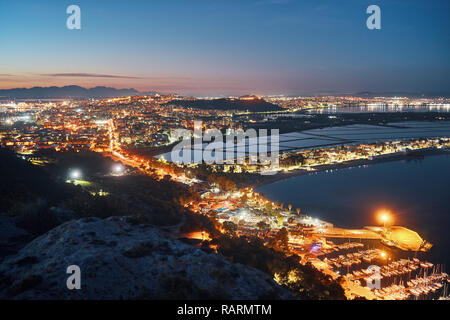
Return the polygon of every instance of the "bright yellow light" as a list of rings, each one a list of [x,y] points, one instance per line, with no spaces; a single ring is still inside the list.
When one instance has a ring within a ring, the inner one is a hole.
[[[387,256],[386,252],[382,251],[381,254],[381,256],[384,260]]]
[[[390,212],[386,210],[382,210],[378,212],[378,217],[379,221],[383,223],[385,225],[392,220]]]

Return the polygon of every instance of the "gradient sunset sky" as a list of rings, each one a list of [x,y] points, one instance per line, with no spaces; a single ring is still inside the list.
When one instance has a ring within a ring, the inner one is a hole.
[[[172,92],[197,95],[244,94],[302,94],[329,91],[351,93],[362,91],[450,92],[450,0],[394,0],[390,1],[342,0],[295,1],[291,0],[223,0],[147,1],[89,0],[83,1],[1,0],[0,8],[0,88],[26,87],[75,84],[87,87],[101,85],[149,91]],[[81,7],[81,30],[67,30],[66,25],[66,7],[75,3]],[[381,30],[367,30],[365,9],[373,3],[381,7]]]

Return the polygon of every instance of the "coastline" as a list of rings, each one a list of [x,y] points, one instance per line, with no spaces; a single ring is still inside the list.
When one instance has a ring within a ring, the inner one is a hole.
[[[268,176],[257,183],[246,184],[254,189],[256,189],[266,185],[294,177],[299,176],[322,172],[330,170],[343,169],[363,166],[381,163],[403,160],[421,158],[427,156],[450,154],[450,149],[437,149],[433,148],[431,149],[421,149],[412,151],[406,154],[404,153],[395,153],[378,156],[372,160],[364,159],[353,160],[335,164],[329,164],[314,166],[314,171],[309,171],[301,169],[296,169],[291,172],[285,173],[279,173],[272,176]]]

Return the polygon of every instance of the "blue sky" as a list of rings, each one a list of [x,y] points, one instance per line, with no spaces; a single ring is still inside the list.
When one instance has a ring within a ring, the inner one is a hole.
[[[450,25],[448,17],[450,2],[446,0],[419,1],[333,0],[308,1],[282,0],[199,0],[173,1],[169,0],[131,1],[106,0],[84,1],[2,0],[0,4],[0,88],[76,84],[86,86],[104,85],[189,94],[204,95],[253,93],[258,94],[296,94],[329,91],[343,92],[374,91],[418,91],[423,92],[450,91]],[[67,30],[66,25],[66,7],[75,3],[81,7],[81,30]],[[373,3],[381,7],[381,30],[367,30],[365,9]]]

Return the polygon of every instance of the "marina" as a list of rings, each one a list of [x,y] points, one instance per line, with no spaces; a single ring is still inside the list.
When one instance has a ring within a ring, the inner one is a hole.
[[[331,247],[316,255],[316,258],[308,259],[317,267],[329,270],[331,275],[337,279],[342,276],[345,281],[344,288],[348,288],[349,298],[353,292],[366,292],[368,298],[372,299],[391,300],[436,299],[441,296],[445,296],[444,290],[450,281],[448,274],[444,272],[444,266],[414,258],[401,258],[397,259],[385,250],[378,248],[369,249],[364,244],[356,242],[346,242],[347,245],[326,243]],[[358,251],[348,252],[353,249]]]

